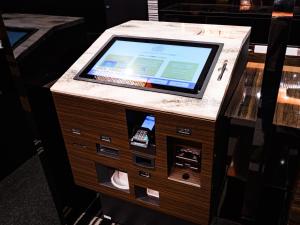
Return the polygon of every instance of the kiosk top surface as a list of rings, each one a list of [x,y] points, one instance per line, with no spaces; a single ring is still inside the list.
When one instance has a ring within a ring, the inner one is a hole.
[[[233,69],[243,45],[246,41],[250,34],[251,27],[198,24],[173,23],[167,22],[137,21],[130,21],[120,25],[106,30],[93,44],[71,67],[52,87],[51,91],[57,93],[62,93],[82,97],[96,99],[108,102],[123,104],[153,110],[177,114],[201,119],[216,120],[223,100],[232,76]],[[141,38],[160,39],[174,41],[206,42],[214,44],[223,44],[222,51],[217,61],[202,98],[200,99],[163,93],[141,90],[125,87],[121,87],[77,80],[73,78],[81,73],[93,60],[114,36]],[[218,80],[220,74],[220,70],[223,66],[225,60],[227,60],[227,66],[222,79]]]
[[[4,13],[3,16],[4,23],[7,28],[18,29],[30,30],[34,30],[34,32],[31,32],[28,38],[14,48],[14,54],[15,58],[17,58],[28,51],[30,49],[39,44],[39,42],[43,40],[43,38],[47,38],[47,34],[55,29],[71,26],[78,23],[84,23],[83,18],[77,17],[58,16],[48,15],[31,14],[9,13]]]

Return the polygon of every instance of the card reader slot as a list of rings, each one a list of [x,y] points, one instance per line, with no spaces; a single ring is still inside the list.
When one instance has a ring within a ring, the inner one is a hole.
[[[98,154],[109,157],[114,158],[118,158],[119,156],[119,151],[120,150],[109,147],[104,146],[97,143],[96,146],[96,150]]]
[[[136,165],[147,168],[154,168],[155,166],[155,159],[153,158],[148,158],[143,156],[137,155],[133,155],[133,160]]]
[[[196,159],[193,159],[189,158],[176,155],[176,158],[181,159],[183,160],[192,162],[196,163],[200,162]]]
[[[139,171],[139,176],[146,178],[150,178],[151,176],[149,172],[141,171]]]

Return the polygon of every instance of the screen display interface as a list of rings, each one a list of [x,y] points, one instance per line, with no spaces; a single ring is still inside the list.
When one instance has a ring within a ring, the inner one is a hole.
[[[154,116],[146,116],[146,117],[141,127],[149,129],[151,132],[153,129],[155,124],[155,120]]]
[[[174,87],[188,89],[194,89],[208,59],[212,50],[212,47],[204,47],[167,44],[143,42],[120,40],[116,40],[109,48],[96,62],[87,72],[87,77],[92,76],[94,80],[106,81],[114,83],[119,83],[145,87],[152,87],[156,85]]]
[[[7,31],[8,36],[10,44],[12,45],[10,46],[13,46],[28,34],[28,32],[24,31],[9,31],[11,30]]]

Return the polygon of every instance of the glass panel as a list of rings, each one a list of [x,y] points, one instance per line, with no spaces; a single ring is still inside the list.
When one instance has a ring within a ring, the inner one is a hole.
[[[252,27],[251,38],[251,43],[259,43],[266,44],[268,40],[268,33],[273,7],[273,0],[269,0],[265,1],[261,0],[235,0],[231,1],[227,0],[213,0],[215,1],[208,0],[204,1],[188,0],[190,1],[182,0],[173,1],[163,0],[158,0],[159,6],[159,20],[164,21],[195,23],[217,24],[250,26]]]

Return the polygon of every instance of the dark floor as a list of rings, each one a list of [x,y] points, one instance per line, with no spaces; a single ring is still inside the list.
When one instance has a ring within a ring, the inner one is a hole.
[[[0,225],[61,225],[50,191],[38,156],[34,156],[26,162],[10,175],[0,182]]]

